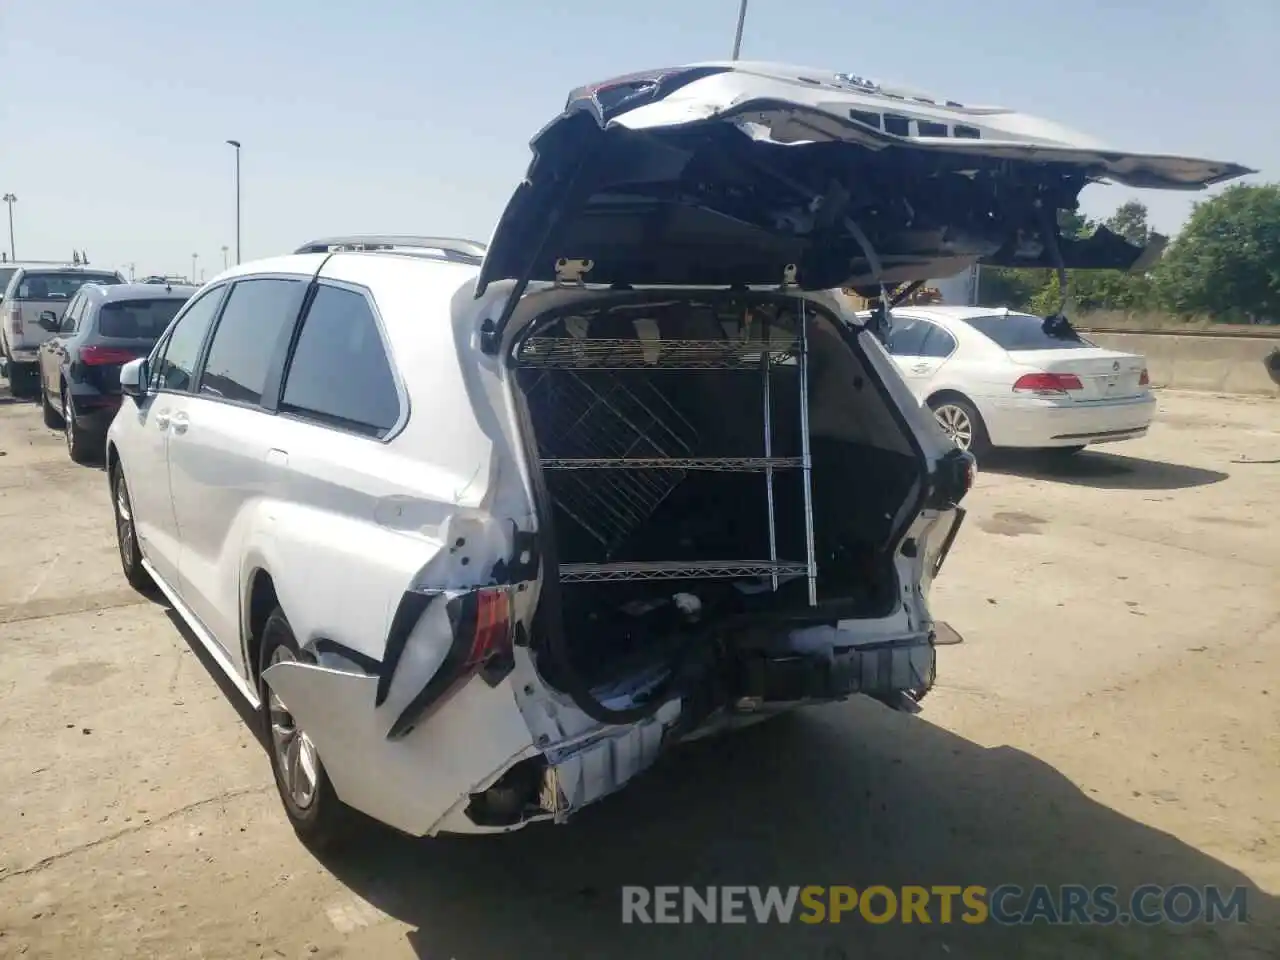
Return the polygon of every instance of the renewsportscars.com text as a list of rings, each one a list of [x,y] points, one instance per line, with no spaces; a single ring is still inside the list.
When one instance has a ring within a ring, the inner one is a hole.
[[[1062,885],[1057,887],[1004,885],[989,888],[980,885],[888,886],[820,886],[622,887],[622,923],[793,923],[818,924],[843,922],[925,924],[1018,924],[1083,925],[1246,922],[1246,888],[1183,885],[1163,886],[1141,885],[1124,897],[1115,886]]]

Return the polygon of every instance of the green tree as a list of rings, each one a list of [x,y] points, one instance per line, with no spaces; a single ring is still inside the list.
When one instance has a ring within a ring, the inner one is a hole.
[[[1138,201],[1128,201],[1120,206],[1104,223],[1111,231],[1135,244],[1144,245],[1149,241],[1152,232],[1147,222],[1148,212],[1146,205]]]
[[[1073,271],[1070,278],[1072,298],[1077,309],[1089,311],[1096,310],[1119,310],[1130,311],[1148,309],[1155,298],[1151,281],[1145,274],[1134,274],[1116,270],[1097,270],[1093,271]],[[1109,218],[1102,222],[1110,231],[1136,245],[1143,246],[1151,240],[1152,232],[1147,222],[1148,208],[1139,201],[1129,201],[1121,205]]]
[[[1043,282],[1041,275],[1044,271],[984,266],[979,273],[979,286],[977,302],[983,306],[1004,307],[1014,310],[1024,310]]]
[[[1182,315],[1207,314],[1221,320],[1280,318],[1280,184],[1251,185],[1241,184],[1230,187],[1212,199],[1196,204],[1187,223],[1154,272],[1159,294],[1171,310]]]

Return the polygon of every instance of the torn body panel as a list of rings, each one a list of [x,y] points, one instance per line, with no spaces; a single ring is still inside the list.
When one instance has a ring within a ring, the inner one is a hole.
[[[283,662],[270,667],[262,675],[315,745],[337,795],[347,805],[414,836],[432,833],[437,822],[469,791],[500,770],[533,753],[535,745],[508,686],[491,687],[473,677],[435,713],[431,723],[419,725],[399,739],[387,739],[388,712],[374,706],[378,678],[297,662]]]

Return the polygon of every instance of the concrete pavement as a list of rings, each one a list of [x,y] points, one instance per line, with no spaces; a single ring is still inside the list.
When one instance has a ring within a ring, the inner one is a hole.
[[[1008,457],[983,465],[968,521],[934,589],[935,611],[965,634],[966,644],[940,651],[940,683],[916,718],[860,701],[832,706],[681,751],[629,789],[562,827],[535,828],[508,837],[415,841],[375,831],[366,850],[319,862],[294,839],[279,808],[266,759],[237,703],[161,606],[131,592],[119,572],[104,474],[70,463],[58,434],[44,429],[33,404],[0,402],[0,957],[456,957],[790,957],[1259,957],[1280,955],[1280,535],[1280,410],[1273,401],[1165,393],[1149,438],[1092,451],[1065,465]],[[913,925],[622,927],[618,887],[625,884],[997,884],[1003,882],[1246,884],[1254,921],[1246,927],[1187,928]]]

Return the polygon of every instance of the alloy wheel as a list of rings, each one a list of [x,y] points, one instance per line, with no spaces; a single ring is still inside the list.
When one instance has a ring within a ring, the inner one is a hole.
[[[126,570],[131,567],[133,560],[135,535],[130,501],[124,476],[122,472],[118,472],[116,480],[115,501],[118,545],[122,560]]]
[[[277,766],[285,788],[295,806],[301,811],[308,809],[316,799],[318,780],[318,754],[309,736],[299,728],[281,699],[274,691],[269,691],[268,706],[271,738]],[[273,651],[269,665],[295,661],[296,657],[288,647],[280,646]]]
[[[954,404],[943,404],[935,409],[934,414],[936,419],[943,430],[961,450],[968,450],[973,442],[974,430],[972,422],[967,412],[962,408]]]
[[[64,436],[69,450],[73,452],[75,445],[75,415],[71,397],[69,393],[65,392],[62,395],[63,404]]]

